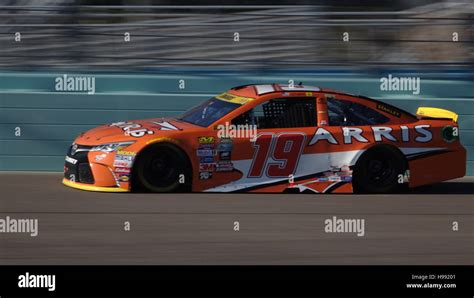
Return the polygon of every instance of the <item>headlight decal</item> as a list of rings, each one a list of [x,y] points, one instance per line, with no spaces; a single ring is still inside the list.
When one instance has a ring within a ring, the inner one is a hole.
[[[109,143],[95,146],[90,150],[93,152],[98,152],[96,151],[105,152],[114,152],[114,151],[123,149],[133,144],[135,142],[119,142],[117,143]]]

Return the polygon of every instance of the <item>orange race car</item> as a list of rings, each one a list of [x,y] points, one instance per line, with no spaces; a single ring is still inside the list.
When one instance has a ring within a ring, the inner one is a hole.
[[[80,134],[69,149],[65,162],[63,184],[83,190],[116,192],[138,191],[161,192],[187,191],[202,192],[289,192],[344,193],[348,192],[379,193],[395,192],[405,187],[415,187],[465,176],[466,167],[466,151],[459,141],[458,115],[450,111],[433,108],[419,108],[416,116],[393,106],[376,100],[315,87],[267,84],[240,86],[214,97],[191,109],[178,118],[161,118],[112,123]]]

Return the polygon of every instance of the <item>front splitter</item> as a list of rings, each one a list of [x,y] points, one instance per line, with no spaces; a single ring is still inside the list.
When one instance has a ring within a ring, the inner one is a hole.
[[[115,187],[102,187],[84,184],[83,183],[73,182],[65,178],[63,178],[62,183],[67,186],[70,187],[78,189],[87,191],[104,192],[131,192],[127,189],[126,189]]]

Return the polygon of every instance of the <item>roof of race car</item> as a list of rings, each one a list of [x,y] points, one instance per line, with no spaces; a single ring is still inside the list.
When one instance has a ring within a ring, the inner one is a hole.
[[[384,102],[361,95],[357,95],[341,92],[335,90],[311,86],[297,85],[292,86],[279,84],[249,84],[235,87],[226,92],[216,96],[217,99],[243,105],[255,99],[259,96],[275,92],[318,92],[322,92],[327,95],[336,96],[341,95],[354,97],[373,102],[380,105],[384,110],[387,113],[394,115],[399,115],[404,114],[409,117],[416,118],[416,116],[404,110]]]
[[[322,91],[319,87],[300,85],[269,84],[249,84],[235,87],[231,89],[227,92],[216,97],[219,99],[233,102],[235,103],[244,104],[254,99],[259,96],[270,93],[277,92],[302,92],[309,91],[307,92]]]
[[[256,85],[254,86],[256,90],[257,95],[262,95],[268,93],[283,91],[299,91],[297,92],[306,91],[321,91],[321,89],[317,87],[312,86],[298,85],[292,85],[272,84],[268,84],[264,85]]]

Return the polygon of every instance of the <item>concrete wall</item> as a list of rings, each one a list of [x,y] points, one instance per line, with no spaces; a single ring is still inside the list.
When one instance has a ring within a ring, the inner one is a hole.
[[[65,151],[77,134],[98,125],[114,121],[176,115],[210,97],[234,86],[251,83],[266,83],[270,82],[287,83],[289,79],[309,85],[315,85],[367,96],[382,100],[412,112],[419,106],[434,106],[452,110],[460,115],[461,139],[468,150],[468,175],[474,175],[474,102],[473,81],[456,77],[450,78],[446,76],[420,75],[422,79],[420,96],[405,92],[385,93],[380,91],[379,76],[360,75],[349,73],[343,73],[257,74],[245,74],[141,75],[118,75],[96,74],[96,93],[92,95],[83,94],[63,93],[55,91],[55,78],[63,73],[0,73],[0,170],[62,171]],[[185,80],[185,89],[181,90],[178,86],[178,80]],[[16,127],[21,129],[21,136],[15,136]]]

